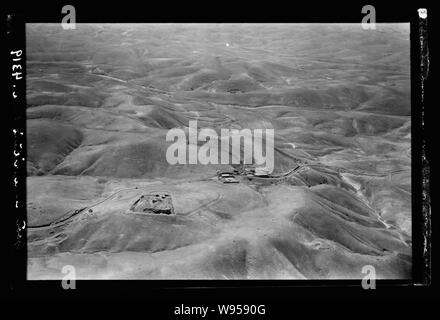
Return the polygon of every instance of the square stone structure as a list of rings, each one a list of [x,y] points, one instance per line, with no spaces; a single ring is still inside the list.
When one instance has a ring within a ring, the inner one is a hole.
[[[174,215],[174,208],[172,203],[172,199],[170,194],[165,192],[153,192],[148,194],[143,195],[131,206],[130,211],[135,213],[148,214],[153,214]]]

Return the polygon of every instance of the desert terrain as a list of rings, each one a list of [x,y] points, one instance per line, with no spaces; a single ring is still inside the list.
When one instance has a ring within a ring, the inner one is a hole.
[[[402,279],[411,278],[411,155],[410,48],[408,24],[378,24],[376,30],[364,30],[356,24],[78,24],[76,30],[63,30],[60,24],[27,24],[27,163],[28,279],[62,279],[62,266],[73,265],[78,279],[361,279],[364,265],[374,265],[377,278]],[[225,183],[217,178],[217,172],[238,169],[232,165],[170,164],[166,161],[167,130],[186,127],[191,120],[197,120],[199,128],[275,129],[275,169],[270,177],[260,178],[236,174],[237,183]],[[172,198],[173,214],[138,214],[129,209],[142,195]]]

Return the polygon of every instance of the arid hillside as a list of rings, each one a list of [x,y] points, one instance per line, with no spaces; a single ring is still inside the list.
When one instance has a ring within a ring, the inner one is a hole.
[[[140,279],[274,279],[314,279],[361,278],[363,265],[374,265],[380,278],[411,278],[411,133],[409,24],[378,24],[376,30],[364,30],[356,24],[78,24],[76,30],[63,30],[59,24],[27,24],[27,162],[29,279],[61,279],[63,265],[75,265],[79,278]],[[199,128],[226,129],[274,129],[275,171],[268,177],[251,177],[240,171],[235,173],[236,183],[225,183],[217,177],[217,171],[239,170],[237,165],[168,164],[166,133],[175,127],[188,131],[189,121],[196,120]],[[141,196],[156,193],[170,195],[173,215],[138,214],[129,210]]]

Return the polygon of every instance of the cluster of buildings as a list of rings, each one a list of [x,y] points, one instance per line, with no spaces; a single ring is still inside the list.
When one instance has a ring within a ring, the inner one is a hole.
[[[245,172],[243,172],[245,176],[256,177],[268,177],[270,176],[269,171],[270,170],[264,167],[246,167],[242,170]]]
[[[253,177],[268,178],[270,177],[269,169],[268,169],[264,167],[256,167],[252,165],[247,165],[249,166],[242,165],[240,169],[234,169],[232,172],[228,171],[217,171],[217,175],[220,181],[224,183],[237,183],[239,182],[235,177],[239,175],[244,176],[249,178]]]
[[[218,179],[224,183],[239,183],[239,181],[234,176],[239,174],[238,170],[234,170],[233,172],[227,172],[217,171]]]

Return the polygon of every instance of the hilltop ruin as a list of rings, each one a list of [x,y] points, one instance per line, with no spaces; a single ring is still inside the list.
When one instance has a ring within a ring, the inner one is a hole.
[[[130,207],[130,211],[139,214],[155,214],[174,215],[174,207],[173,207],[171,195],[165,192],[154,192],[149,194],[143,195]]]

